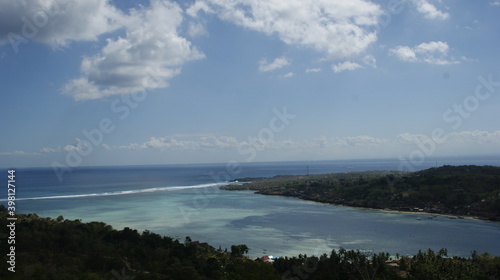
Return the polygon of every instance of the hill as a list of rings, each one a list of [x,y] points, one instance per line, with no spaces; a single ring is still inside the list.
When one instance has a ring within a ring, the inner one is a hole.
[[[500,167],[488,166],[451,166],[447,165],[437,168],[433,168],[411,173],[383,171],[377,171],[338,173],[315,175],[293,175],[277,176],[270,178],[242,178],[243,183],[233,184],[221,187],[226,190],[253,190],[260,194],[289,196],[323,203],[379,209],[388,209],[400,211],[411,211],[479,217],[485,219],[500,220]]]

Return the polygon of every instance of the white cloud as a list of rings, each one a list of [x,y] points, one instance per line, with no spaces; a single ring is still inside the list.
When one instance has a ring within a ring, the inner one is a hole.
[[[425,18],[435,20],[444,20],[449,18],[449,13],[443,12],[437,9],[433,4],[429,3],[429,0],[412,0],[413,3],[416,7],[418,12],[419,12],[424,15]]]
[[[110,146],[106,144],[102,144],[101,147],[106,150],[111,150],[111,147]]]
[[[259,63],[259,71],[264,72],[272,71],[281,68],[285,66],[290,65],[290,60],[287,58],[282,56],[275,59],[273,61],[269,63],[265,58],[260,60]]]
[[[197,15],[199,11],[203,11],[206,13],[215,13],[215,12],[210,6],[207,2],[203,1],[197,1],[187,9],[186,12],[189,16],[193,17],[197,17]]]
[[[380,6],[371,2],[363,0],[338,1],[324,0],[311,1],[293,0],[285,1],[279,0],[197,0],[187,11],[190,16],[199,16],[200,11],[211,14],[215,14],[221,19],[249,29],[264,33],[271,36],[277,36],[283,43],[309,47],[326,54],[328,59],[345,58],[362,53],[373,43],[377,40],[376,33],[371,31],[372,27],[377,25],[379,17],[382,12]]]
[[[490,5],[493,6],[500,6],[500,1],[498,0],[490,2]]]
[[[224,155],[233,158],[241,156],[238,152],[238,148],[255,149],[261,150],[265,148],[266,153],[259,153],[259,158],[269,160],[283,159],[288,156],[295,157],[312,156],[316,158],[332,159],[332,157],[353,158],[385,157],[406,154],[433,140],[428,135],[411,133],[403,133],[394,138],[382,138],[365,135],[338,137],[329,137],[321,136],[304,140],[288,139],[275,139],[271,142],[256,138],[250,145],[245,138],[239,140],[235,137],[215,135],[175,135],[160,137],[151,137],[143,142],[126,144],[121,146],[104,144],[99,147],[103,153],[116,153],[133,155],[134,157],[149,154],[161,155],[157,152],[174,153],[179,156],[187,155],[193,152],[200,153]],[[478,131],[467,131],[451,132],[444,135],[445,143],[435,143],[435,150],[432,155],[463,155],[485,151],[497,150],[500,146],[500,130],[492,131]],[[66,154],[71,151],[78,152],[86,150],[85,142],[75,138],[75,143],[61,147],[53,148],[44,147],[38,152],[15,151],[11,152],[0,152],[0,156],[22,157],[29,156],[39,156],[54,157],[48,153],[57,153]]]
[[[188,28],[187,32],[189,36],[193,37],[204,36],[208,35],[208,31],[204,28],[206,27],[200,23],[192,22],[191,21],[188,25]]]
[[[445,142],[440,144],[470,144],[475,145],[489,143],[500,143],[500,130],[492,131],[486,131],[476,130],[474,131],[467,131],[451,132],[446,134],[441,138],[445,139]],[[411,143],[415,144],[428,142],[433,140],[427,135],[421,134],[404,133],[396,136],[400,143]]]
[[[156,137],[150,137],[150,139],[141,143],[132,143],[125,145],[114,145],[102,144],[100,147],[105,150],[134,150],[155,149],[164,151],[169,150],[198,150],[203,149],[207,150],[222,149],[236,149],[239,143],[234,137],[226,136],[194,136],[172,135],[174,136]],[[52,153],[76,151],[77,152],[88,148],[84,145],[88,144],[77,138],[75,140],[75,144],[55,148],[45,147],[40,150],[41,153]],[[18,151],[16,152],[10,152],[4,154],[22,154]],[[25,152],[21,152],[24,154],[29,154]]]
[[[314,150],[318,149],[327,150],[340,150],[344,148],[368,148],[379,147],[399,149],[403,147],[402,151],[407,150],[400,144],[416,144],[428,141],[432,141],[427,135],[410,133],[404,133],[399,135],[394,139],[376,137],[365,135],[338,137],[330,137],[320,136],[310,140],[301,141],[288,139],[262,143],[257,138],[257,142],[263,145],[268,149],[279,150],[295,149],[308,150]],[[199,136],[179,135],[173,135],[162,137],[152,137],[147,141],[140,143],[133,143],[122,146],[108,146],[107,149],[116,150],[131,150],[156,149],[164,151],[173,150],[234,150],[247,141],[240,141],[236,138],[231,136],[223,136],[203,135]],[[500,130],[490,132],[488,131],[470,131],[452,132],[445,135],[445,143],[438,145],[455,144],[464,144],[473,145],[490,143],[495,144],[500,144]]]
[[[38,156],[41,154],[34,152],[29,152],[17,150],[16,151],[10,152],[0,152],[0,156]]]
[[[142,8],[132,11],[125,21],[126,35],[115,39],[107,39],[107,43],[98,55],[84,58],[81,64],[82,76],[67,83],[63,88],[63,92],[72,96],[77,100],[95,99],[116,94],[131,94],[147,89],[154,89],[167,87],[170,79],[179,73],[183,64],[189,61],[203,58],[204,54],[200,52],[187,40],[177,33],[183,19],[181,8],[175,3],[164,1],[156,0],[151,2],[151,9]]]
[[[108,149],[115,149],[136,150],[152,148],[150,149],[171,150],[173,149],[178,150],[188,150],[211,149],[236,149],[239,143],[236,138],[228,136],[191,136],[173,135],[175,136],[155,137],[151,137],[148,141],[141,143],[133,143],[123,146],[112,146]]]
[[[416,52],[418,53],[437,52],[446,54],[449,50],[449,46],[444,42],[439,41],[437,42],[422,43],[415,47]]]
[[[40,152],[45,153],[51,153],[63,151],[62,150],[60,147],[56,148],[45,147],[41,149]]]
[[[376,59],[373,55],[366,55],[362,60],[363,63],[368,66],[373,68],[377,68]]]
[[[409,62],[416,62],[417,60],[416,54],[414,50],[411,48],[407,46],[398,46],[394,48],[389,50],[389,54],[394,55],[399,59],[402,61]]]
[[[60,146],[55,148],[47,147],[40,149],[40,153],[44,153],[45,154],[50,153],[67,152],[74,151],[76,152],[88,150],[90,148],[86,146],[90,144],[87,140],[83,141],[79,138],[75,138],[74,143],[76,144],[68,145],[67,145],[63,147]],[[104,143],[103,146],[105,145]]]
[[[118,146],[114,145],[101,145],[104,150],[135,150],[154,149],[164,151],[170,151],[174,150],[181,151],[208,150],[236,150],[241,144],[248,143],[244,140],[239,142],[236,137],[228,136],[199,135],[172,135],[161,137],[150,137],[147,141],[140,143],[132,143],[125,145]],[[289,140],[277,140],[270,142],[266,142],[256,138],[256,142],[264,146],[268,149],[326,148],[355,147],[372,147],[381,145],[390,142],[385,138],[380,138],[364,135],[358,136],[338,137],[328,138],[321,136],[312,140],[303,141]],[[79,139],[76,139],[76,144],[62,147],[52,148],[44,148],[40,151],[46,153],[53,152],[59,152],[78,151],[85,147],[81,144]]]
[[[355,136],[338,138],[334,138],[332,141],[338,145],[357,146],[378,146],[376,145],[387,143],[389,140],[385,138],[378,138],[370,136],[365,135],[361,135],[359,136]]]
[[[317,149],[328,150],[337,150],[342,148],[363,147],[377,147],[389,143],[390,140],[386,138],[380,138],[364,135],[360,135],[358,136],[336,137],[328,138],[324,136],[320,136],[315,138],[311,140],[301,141],[294,141],[290,140],[281,142],[281,146],[286,147],[295,148]]]
[[[421,134],[403,133],[404,134],[399,134],[397,137],[398,142],[403,143],[417,143],[422,142],[429,138],[428,136]]]
[[[308,68],[304,71],[307,73],[312,73],[319,72],[323,69],[319,68]]]
[[[406,62],[421,62],[440,65],[453,64],[460,63],[460,61],[448,55],[449,49],[449,45],[445,42],[438,41],[436,42],[422,43],[418,45],[413,47],[405,46],[398,46],[389,50],[389,54],[396,56],[400,60]]]
[[[282,76],[284,78],[290,78],[296,75],[294,74],[296,73],[290,72],[287,73]]]
[[[65,46],[71,41],[81,41],[96,40],[99,35],[113,31],[120,27],[123,19],[123,14],[106,0],[89,0],[83,1],[61,0],[33,0],[29,1],[0,1],[0,44],[16,42],[14,45],[19,45],[21,41],[25,43],[30,40],[46,44],[54,48]]]
[[[500,130],[490,132],[486,131],[474,130],[476,131],[469,131],[453,132],[448,134],[448,141],[458,143],[473,143],[477,144],[494,143],[500,143]]]
[[[346,61],[345,62],[334,65],[332,65],[332,70],[336,73],[342,72],[345,71],[351,71],[364,67],[359,64],[354,62]]]
[[[216,151],[229,150],[236,151],[240,145],[245,146],[249,144],[245,141],[238,141],[235,137],[227,136],[180,136],[152,137],[147,141],[142,143],[133,143],[123,146],[111,146],[110,150],[132,150],[155,149],[162,151],[197,151],[201,150],[212,151]],[[299,150],[312,151],[322,151],[339,152],[345,149],[367,148],[380,147],[389,143],[389,139],[372,137],[370,136],[362,135],[360,136],[339,137],[327,138],[323,136],[310,140],[303,141],[289,140],[277,140],[270,142],[265,142],[260,139],[256,139],[257,145],[262,145],[269,151],[295,151]]]

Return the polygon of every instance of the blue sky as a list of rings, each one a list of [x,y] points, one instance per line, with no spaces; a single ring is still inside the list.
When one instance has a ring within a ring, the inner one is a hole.
[[[0,112],[0,167],[55,166],[191,163],[382,158],[402,158],[416,165],[431,156],[498,155],[500,150],[500,52],[500,1],[432,0],[378,1],[357,0],[289,1],[280,0],[104,1],[37,0],[33,1],[0,1],[0,98],[3,108]]]

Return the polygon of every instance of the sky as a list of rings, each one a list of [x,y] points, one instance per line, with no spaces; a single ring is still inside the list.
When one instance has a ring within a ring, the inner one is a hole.
[[[272,161],[396,158],[416,166],[427,159],[440,156],[500,155],[500,0],[436,0],[200,0],[180,1],[32,0],[28,1],[0,0],[0,168],[43,166],[63,169],[81,166],[251,162]]]

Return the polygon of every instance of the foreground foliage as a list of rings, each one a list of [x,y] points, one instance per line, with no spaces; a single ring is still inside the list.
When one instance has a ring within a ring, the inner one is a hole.
[[[56,219],[42,218],[34,214],[19,215],[16,228],[16,272],[12,273],[4,267],[0,272],[0,279],[55,279],[107,280],[114,279],[126,279],[130,280],[155,279],[195,280],[200,279],[256,279],[263,280],[286,279],[475,279],[500,279],[500,257],[493,257],[487,254],[479,255],[475,253],[468,259],[448,258],[444,249],[437,253],[432,251],[420,252],[412,257],[399,258],[391,261],[387,253],[372,254],[368,255],[359,251],[335,250],[329,255],[288,257],[276,259],[274,263],[252,260],[245,256],[249,249],[245,244],[233,245],[230,251],[226,250],[216,249],[205,243],[194,241],[187,237],[183,242],[147,231],[141,232],[128,228],[117,230],[102,222],[83,223],[79,220],[66,220],[61,216]],[[6,265],[8,248],[6,227],[1,227],[0,232],[0,240],[1,262]],[[6,225],[7,211],[0,205],[0,220]]]

